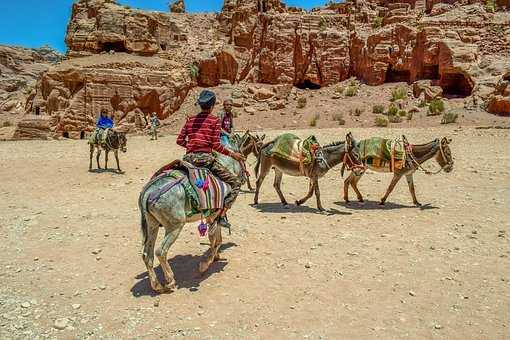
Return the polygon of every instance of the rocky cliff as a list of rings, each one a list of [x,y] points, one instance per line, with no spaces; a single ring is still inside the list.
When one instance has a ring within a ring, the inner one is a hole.
[[[508,91],[501,90],[507,80],[505,74],[510,68],[510,14],[504,1],[496,2],[490,9],[479,1],[433,0],[359,0],[329,5],[309,12],[285,6],[280,0],[225,0],[222,12],[216,15],[146,12],[121,6],[110,0],[81,0],[74,4],[66,38],[69,59],[46,72],[38,81],[36,92],[27,105],[27,113],[39,112],[49,116],[49,133],[77,138],[82,137],[91,130],[97,113],[103,106],[114,112],[117,123],[131,131],[144,127],[147,114],[155,111],[162,120],[177,110],[191,88],[198,86],[215,86],[226,82],[233,83],[246,82],[289,85],[313,89],[331,85],[353,76],[372,86],[392,82],[413,82],[427,80],[440,87],[445,96],[466,97],[471,105],[483,105],[493,112],[503,114],[508,107]],[[180,12],[185,2],[179,1],[173,12]]]

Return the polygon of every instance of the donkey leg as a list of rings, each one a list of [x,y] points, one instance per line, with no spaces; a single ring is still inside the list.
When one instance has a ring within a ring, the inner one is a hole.
[[[160,246],[156,251],[156,256],[157,256],[163,271],[167,283],[165,286],[166,289],[171,290],[175,288],[175,282],[172,270],[167,260],[167,256],[169,249],[177,239],[181,231],[184,226],[184,222],[176,226],[173,224],[171,229],[167,227],[165,231],[165,236]]]
[[[215,260],[219,260],[219,249],[222,243],[221,228],[216,222],[209,232],[210,247],[204,255],[204,260],[199,263],[199,270],[200,274],[204,274]]]
[[[413,203],[417,206],[421,206],[422,204],[418,202],[417,198],[416,197],[415,189],[414,185],[413,174],[408,174],[410,175],[406,175],[406,179],[408,184],[409,190],[411,194],[413,199]]]
[[[251,183],[250,178],[251,177],[247,176],[247,184],[249,191],[253,191],[254,190]]]
[[[270,169],[270,162],[265,159],[267,158],[263,157],[262,157],[260,166],[260,170],[259,175],[256,182],[256,189],[254,199],[254,204],[258,204],[259,195],[260,189],[262,185],[264,180],[268,173]]]
[[[100,162],[101,148],[99,147],[97,148],[96,159],[98,169],[101,169]]]
[[[161,293],[165,292],[165,288],[161,284],[157,278],[154,268],[154,250],[157,237],[159,229],[159,222],[155,218],[151,216],[146,212],[144,217],[146,221],[147,225],[147,238],[145,242],[142,257],[147,269],[150,284],[153,290],[157,292]]]
[[[105,169],[108,169],[108,162],[109,150],[105,150]]]
[[[274,182],[273,186],[277,193],[280,199],[282,204],[286,206],[288,204],[281,190],[281,185],[283,174],[281,171],[275,168],[275,175]]]
[[[117,168],[119,172],[123,172],[122,171],[120,167],[118,154],[118,150],[114,150],[114,153],[117,165]]]
[[[354,176],[354,172],[350,172],[352,173],[344,180],[344,188],[343,186],[344,192],[344,201],[347,203],[349,203],[349,197],[348,199],[349,193],[349,187]]]
[[[319,186],[318,179],[314,179],[314,184],[315,194],[317,201],[317,207],[319,211],[325,211],[321,203],[320,196],[320,191]]]
[[[364,202],[363,196],[362,195],[358,189],[357,185],[362,176],[363,175],[356,176],[353,172],[354,176],[353,179],[351,181],[351,186],[354,190],[357,196],[359,202]]]
[[[384,205],[390,193],[392,192],[396,185],[399,181],[403,175],[395,173],[389,186],[385,194],[381,200],[380,205]]]
[[[309,183],[309,190],[305,197],[304,197],[301,199],[296,201],[295,203],[299,206],[303,204],[312,196],[314,192],[314,187],[313,182],[310,178]]]
[[[92,169],[93,157],[94,150],[94,147],[91,143],[90,148],[90,156],[89,167],[89,171],[93,170]]]

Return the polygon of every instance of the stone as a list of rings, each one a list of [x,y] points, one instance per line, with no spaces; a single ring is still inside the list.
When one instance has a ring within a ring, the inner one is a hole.
[[[269,101],[269,105],[268,103],[270,109],[273,110],[277,110],[284,109],[286,106],[284,101],[278,100],[280,101],[270,102]]]
[[[75,310],[77,310],[81,308],[81,305],[79,304],[72,304],[72,308]]]
[[[30,308],[31,305],[30,302],[23,302],[22,304],[21,302],[21,307],[24,308]]]
[[[68,327],[69,319],[67,318],[60,318],[56,319],[53,326],[55,329],[62,330],[66,329],[67,325]]]

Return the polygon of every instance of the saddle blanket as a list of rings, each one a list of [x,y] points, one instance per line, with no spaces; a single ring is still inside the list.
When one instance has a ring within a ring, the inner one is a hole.
[[[315,156],[313,148],[319,146],[319,142],[315,136],[310,136],[304,140],[302,140],[294,134],[287,133],[278,137],[270,149],[266,151],[267,156],[274,154],[284,159],[301,163],[308,165],[312,163]]]
[[[230,193],[230,186],[217,178],[206,168],[198,168],[187,162],[177,160],[166,165],[157,171],[152,177],[151,181],[156,178],[160,178],[160,176],[167,176],[176,170],[180,170],[184,172],[194,193],[196,196],[196,200],[191,200],[198,204],[197,209],[200,210],[212,210],[223,209],[225,197]]]
[[[360,141],[358,146],[359,148],[360,156],[364,163],[377,170],[393,172],[396,170],[402,169],[405,165],[406,159],[406,154],[403,142],[397,139],[395,140],[386,139],[378,137],[375,137]]]

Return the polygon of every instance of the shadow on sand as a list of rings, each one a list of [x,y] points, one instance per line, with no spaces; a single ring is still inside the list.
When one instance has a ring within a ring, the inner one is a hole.
[[[256,205],[251,203],[251,206],[261,212],[266,213],[309,213],[321,215],[353,215],[349,212],[342,212],[336,209],[326,209],[326,211],[322,212],[317,209],[306,206],[298,206],[294,204],[289,204],[285,206],[280,203],[260,203]]]
[[[87,171],[90,173],[102,174],[103,173],[110,173],[119,175],[123,175],[126,173],[123,171],[119,171],[115,169],[105,169],[101,168],[103,169],[94,169]]]
[[[357,202],[351,202],[347,203],[343,202],[334,202],[336,205],[344,207],[345,209],[358,210],[383,210],[406,209],[417,209],[424,210],[439,209],[439,208],[430,204],[425,204],[421,206],[409,205],[404,205],[390,202],[386,202],[385,205],[380,205],[378,201],[367,201],[367,200],[363,203]]]
[[[188,289],[191,291],[197,291],[202,281],[206,280],[211,275],[222,271],[228,263],[226,260],[220,260],[212,263],[208,270],[205,274],[201,275],[198,271],[199,262],[203,259],[203,255],[178,255],[168,261],[173,272],[176,283],[176,289]],[[148,296],[155,296],[160,295],[153,291],[150,284],[147,271],[146,271],[137,275],[135,279],[140,280],[130,289],[134,297]],[[157,276],[160,282],[164,283],[165,281],[161,266],[157,266],[155,269]],[[220,247],[221,252],[229,248],[237,246],[235,243],[229,242]],[[208,243],[200,243],[203,245],[208,245]]]

